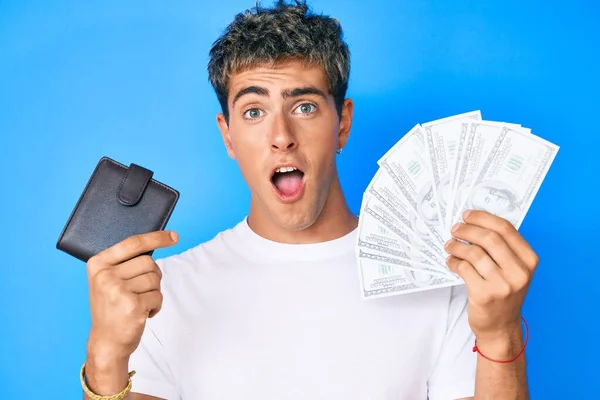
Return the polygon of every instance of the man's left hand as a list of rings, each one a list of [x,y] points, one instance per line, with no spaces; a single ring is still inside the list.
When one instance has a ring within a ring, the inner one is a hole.
[[[446,244],[445,248],[450,255],[446,264],[464,280],[467,288],[469,324],[478,341],[494,341],[521,327],[521,309],[534,272],[538,264],[538,256],[511,223],[504,219],[484,211],[468,210],[463,216],[464,223],[458,223],[452,229],[452,236],[470,243],[466,244],[451,238]]]

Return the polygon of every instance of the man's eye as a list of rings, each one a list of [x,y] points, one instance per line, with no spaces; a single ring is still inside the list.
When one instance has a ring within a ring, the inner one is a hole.
[[[303,103],[297,107],[295,111],[299,111],[302,114],[308,114],[315,111],[316,110],[316,106],[310,103]]]
[[[244,118],[249,119],[254,119],[258,118],[262,115],[261,112],[263,112],[259,109],[257,108],[253,108],[248,110],[244,113]]]

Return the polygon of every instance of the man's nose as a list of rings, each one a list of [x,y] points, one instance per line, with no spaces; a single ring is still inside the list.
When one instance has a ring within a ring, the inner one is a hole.
[[[271,150],[278,152],[287,152],[297,148],[297,141],[290,122],[286,116],[279,113],[273,117],[273,122],[271,126],[271,136],[270,134]]]

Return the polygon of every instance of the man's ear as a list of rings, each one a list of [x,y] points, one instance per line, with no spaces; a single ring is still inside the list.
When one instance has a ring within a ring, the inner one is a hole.
[[[216,118],[218,127],[221,132],[222,138],[226,148],[228,154],[230,158],[235,159],[235,154],[233,146],[233,142],[229,133],[229,127],[225,117],[223,113],[218,113]]]
[[[354,107],[353,100],[348,98],[344,100],[342,107],[340,122],[340,128],[338,140],[340,149],[344,147],[348,140],[351,128],[353,116],[353,111]]]

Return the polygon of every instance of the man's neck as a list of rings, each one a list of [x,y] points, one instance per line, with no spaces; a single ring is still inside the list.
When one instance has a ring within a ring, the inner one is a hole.
[[[328,241],[336,239],[346,235],[356,228],[358,224],[358,218],[352,213],[347,204],[341,188],[340,183],[336,176],[331,185],[329,196],[317,220],[310,226],[304,229],[295,231],[285,229],[276,224],[254,204],[251,205],[250,213],[248,218],[248,222],[251,229],[261,236],[277,242],[298,244],[305,243],[315,243]]]

